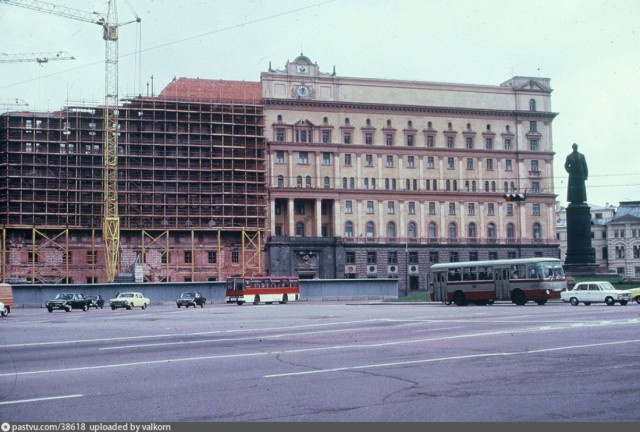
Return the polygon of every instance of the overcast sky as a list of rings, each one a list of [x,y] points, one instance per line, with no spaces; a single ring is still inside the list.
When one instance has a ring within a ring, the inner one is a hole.
[[[141,23],[120,26],[119,97],[157,93],[175,77],[258,81],[271,62],[273,69],[283,69],[287,61],[303,53],[327,73],[335,69],[338,76],[492,85],[498,85],[515,75],[551,78],[553,112],[559,113],[553,123],[555,189],[559,201],[565,206],[567,175],[562,165],[574,142],[588,161],[587,201],[598,206],[640,199],[640,157],[637,126],[640,119],[638,80],[640,76],[640,3],[636,0],[326,0],[117,0],[119,23],[141,18]],[[22,98],[32,111],[51,111],[79,101],[101,103],[104,99],[104,67],[105,47],[100,26],[6,4],[0,4],[0,54],[66,52],[76,58],[46,63],[0,63],[0,104]],[[107,0],[55,0],[50,2],[86,11],[106,11]],[[10,109],[2,104],[0,111]]]

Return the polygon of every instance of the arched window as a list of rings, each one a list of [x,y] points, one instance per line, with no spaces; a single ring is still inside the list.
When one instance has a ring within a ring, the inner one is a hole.
[[[375,178],[371,178],[371,187],[372,189],[376,189],[376,180]]]
[[[476,182],[474,179],[472,182],[472,191],[475,192],[476,192],[477,188],[476,187]]]
[[[430,222],[428,225],[428,235],[429,239],[433,240],[437,239],[437,226],[435,222]]]
[[[374,238],[375,236],[375,224],[372,222],[370,221],[366,223],[366,237],[369,238]]]
[[[305,183],[306,187],[312,187],[311,176],[306,176]]]
[[[446,180],[445,185],[446,191],[450,191],[451,189],[451,184],[450,180]]]
[[[343,189],[347,189],[348,185],[346,176],[345,178],[344,176],[342,181],[343,185]]]
[[[284,176],[282,175],[278,175],[277,180],[277,186],[280,187],[284,187]]]
[[[504,192],[507,193],[509,192],[509,186],[507,181],[505,181],[504,184]]]
[[[541,225],[538,223],[534,223],[532,227],[532,230],[533,238],[537,240],[540,239],[541,239]]]
[[[349,118],[345,118],[345,125],[348,125],[346,126],[350,125],[350,120]]]
[[[396,226],[394,222],[388,222],[387,227],[387,237],[390,238],[396,238]]]
[[[508,223],[506,227],[506,233],[507,239],[514,239],[515,237],[515,225],[512,223]]]
[[[458,190],[457,185],[457,180],[453,180],[453,191],[457,191]]]
[[[485,192],[489,192],[489,182],[487,181],[486,180],[484,186]]]
[[[407,234],[410,239],[416,239],[417,237],[417,227],[416,223],[412,222],[411,221],[408,225],[408,230]]]
[[[437,182],[438,181],[434,179],[433,182],[433,190],[436,191],[438,190]]]
[[[302,176],[297,176],[296,181],[296,186],[298,187],[302,187]]]
[[[347,221],[345,224],[344,229],[344,236],[347,237],[353,237],[353,224],[351,221]]]
[[[477,233],[476,224],[472,222],[473,223],[469,223],[468,228],[468,237],[474,239],[477,237]]]
[[[490,239],[496,239],[496,227],[494,223],[489,223],[487,227],[487,237]]]
[[[296,225],[296,236],[302,237],[305,235],[304,230],[304,223],[302,222],[297,222]]]
[[[354,177],[351,177],[349,181],[350,183],[350,189],[354,189],[355,187],[355,181]]]
[[[330,177],[326,176],[324,178],[324,188],[330,188]]]
[[[457,239],[457,227],[456,223],[452,222],[451,222],[448,227],[448,233],[449,239]]]
[[[529,110],[532,111],[536,111],[536,101],[534,99],[530,99],[529,104]]]
[[[491,183],[491,190],[492,192],[496,192],[496,183],[497,182],[493,181]]]
[[[516,190],[515,183],[513,182],[510,183],[511,188],[511,192],[514,193],[515,193]]]

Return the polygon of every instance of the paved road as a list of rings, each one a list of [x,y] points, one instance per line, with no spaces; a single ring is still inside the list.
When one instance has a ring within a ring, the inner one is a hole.
[[[575,307],[562,303],[455,307],[441,304],[355,304],[344,302],[302,302],[283,305],[245,305],[209,304],[204,308],[178,309],[173,305],[152,306],[145,310],[97,310],[47,313],[45,309],[16,309],[0,323],[0,421],[171,422],[543,422],[637,422],[640,418],[640,366],[640,305],[614,306],[596,305]]]

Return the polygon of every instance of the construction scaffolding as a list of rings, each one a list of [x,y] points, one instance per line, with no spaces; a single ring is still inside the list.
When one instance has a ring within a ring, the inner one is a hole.
[[[184,281],[222,280],[229,276],[263,273],[262,260],[267,200],[264,125],[263,107],[259,104],[174,101],[155,98],[128,99],[119,109],[118,138],[118,183],[120,226],[120,279],[141,273],[144,280]],[[103,153],[104,114],[100,107],[68,107],[62,111],[51,113],[12,112],[0,115],[0,147],[3,172],[0,176],[0,222],[3,230],[2,277],[36,282],[104,282],[106,277],[104,265],[104,246],[100,233],[103,210]],[[58,239],[53,243],[44,238]]]

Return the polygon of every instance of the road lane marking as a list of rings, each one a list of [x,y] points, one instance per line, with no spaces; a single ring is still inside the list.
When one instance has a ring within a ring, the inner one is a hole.
[[[26,403],[46,401],[71,398],[83,397],[83,394],[75,394],[73,395],[57,396],[37,398],[20,400],[8,401],[4,401],[0,402],[0,406],[3,405],[9,405],[13,404]]]
[[[606,346],[633,343],[639,343],[640,339],[635,340],[607,342],[603,343],[579,345],[531,350],[511,352],[476,354],[465,355],[446,357],[407,361],[403,361],[362,365],[325,369],[318,369],[307,371],[265,375],[264,378],[270,378],[287,377],[307,375],[338,372],[344,371],[403,366],[455,360],[468,359],[473,359],[489,357],[501,357],[532,354],[549,352]]]

